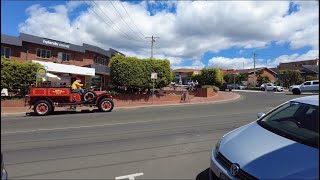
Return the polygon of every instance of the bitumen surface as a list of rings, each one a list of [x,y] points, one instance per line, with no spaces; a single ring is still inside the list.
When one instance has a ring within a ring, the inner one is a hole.
[[[240,97],[239,95],[232,92],[227,92],[219,91],[218,94],[212,97],[194,97],[188,100],[184,101],[180,101],[175,99],[164,101],[149,101],[145,102],[137,101],[133,101],[129,103],[121,103],[115,102],[115,106],[114,109],[134,108],[153,107],[163,106],[176,105],[194,104],[205,103],[216,103],[235,100],[239,98]],[[28,106],[23,106],[19,107],[1,107],[1,117],[16,116],[20,116],[20,117],[28,115],[34,115],[33,109]],[[66,107],[56,107],[55,110],[54,114],[78,113],[83,111],[85,112],[89,112],[91,111],[96,112],[97,108],[85,106],[80,107],[78,106],[76,110],[70,110],[70,108]]]
[[[16,179],[128,179],[133,176],[137,179],[194,179],[202,172],[209,167],[212,149],[220,137],[231,130],[256,120],[258,112],[267,112],[281,103],[294,98],[301,97],[306,95],[290,95],[282,93],[264,93],[236,92],[242,96],[235,100],[218,103],[188,104],[181,106],[168,106],[122,109],[117,110],[110,113],[88,113],[60,114],[43,117],[30,116],[26,117],[1,117],[1,150],[4,156],[4,161],[9,178]]]

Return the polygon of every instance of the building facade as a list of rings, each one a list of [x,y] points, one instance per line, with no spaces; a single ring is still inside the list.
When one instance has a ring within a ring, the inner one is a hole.
[[[179,83],[180,82],[184,85],[185,85],[190,81],[191,81],[192,74],[193,75],[200,74],[201,72],[201,70],[194,69],[190,69],[182,68],[181,69],[177,69],[173,70],[173,73],[175,77],[175,83]]]
[[[246,86],[253,85],[254,83],[254,70],[252,67],[251,69],[235,70],[234,69],[228,70],[222,70],[222,71],[225,75],[228,74],[245,74],[247,77],[247,81],[242,81],[242,84]],[[277,82],[277,76],[278,76],[277,72],[276,72],[269,68],[263,67],[260,67],[255,69],[256,73],[257,72],[262,70],[263,71],[261,75],[259,76],[264,77],[268,77],[273,84],[276,80]],[[257,77],[255,78],[256,82],[256,85],[258,85],[257,82]]]
[[[20,37],[15,37],[7,35],[1,34],[1,56],[5,56],[7,58],[12,60],[28,62],[29,61],[37,62],[46,66],[49,68],[48,72],[52,72],[61,77],[61,81],[65,82],[68,85],[72,83],[77,77],[82,79],[86,86],[93,86],[97,89],[102,90],[106,89],[110,81],[110,70],[109,63],[112,57],[119,52],[113,49],[105,50],[101,48],[87,44],[81,46],[69,43],[31,35],[30,34],[20,33]],[[96,70],[93,76],[84,73],[86,69],[83,68],[90,68]],[[59,64],[64,65],[72,65],[68,66],[59,66]],[[75,68],[80,66],[77,71]]]
[[[308,76],[311,76],[315,78],[319,79],[319,59],[315,59],[313,60],[308,60],[292,62],[284,63],[280,63],[278,67],[277,66],[278,71],[281,70],[295,70],[300,72],[301,76],[303,81],[306,81]]]
[[[280,63],[278,67],[279,70],[287,70],[285,69],[294,70],[301,70],[303,65],[314,65],[319,66],[319,59],[315,59],[313,60],[307,60],[292,62],[284,63]]]

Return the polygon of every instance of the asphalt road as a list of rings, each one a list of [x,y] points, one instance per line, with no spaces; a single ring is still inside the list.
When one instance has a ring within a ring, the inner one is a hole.
[[[232,102],[176,106],[138,108],[134,109],[116,109],[110,113],[89,113],[61,114],[44,117],[11,117],[1,119],[1,150],[4,156],[5,166],[11,179],[108,179],[125,178],[120,176],[136,174],[135,179],[195,179],[198,174],[209,166],[211,151],[218,139],[227,132],[255,120],[258,112],[266,112],[278,105],[290,99],[303,96],[288,95],[283,93],[263,92],[258,93],[250,92],[237,92],[242,98]]]

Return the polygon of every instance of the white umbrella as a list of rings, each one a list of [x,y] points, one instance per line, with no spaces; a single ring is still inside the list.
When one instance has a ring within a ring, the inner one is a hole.
[[[60,77],[56,75],[51,73],[47,73],[47,77],[42,79],[44,80],[42,81],[47,81],[45,80],[50,81],[58,81],[62,79]]]

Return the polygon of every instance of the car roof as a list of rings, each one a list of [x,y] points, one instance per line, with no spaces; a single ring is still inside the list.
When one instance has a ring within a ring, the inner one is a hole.
[[[314,95],[310,96],[307,96],[299,98],[297,98],[290,101],[292,101],[299,102],[312,105],[319,106],[319,95]]]

